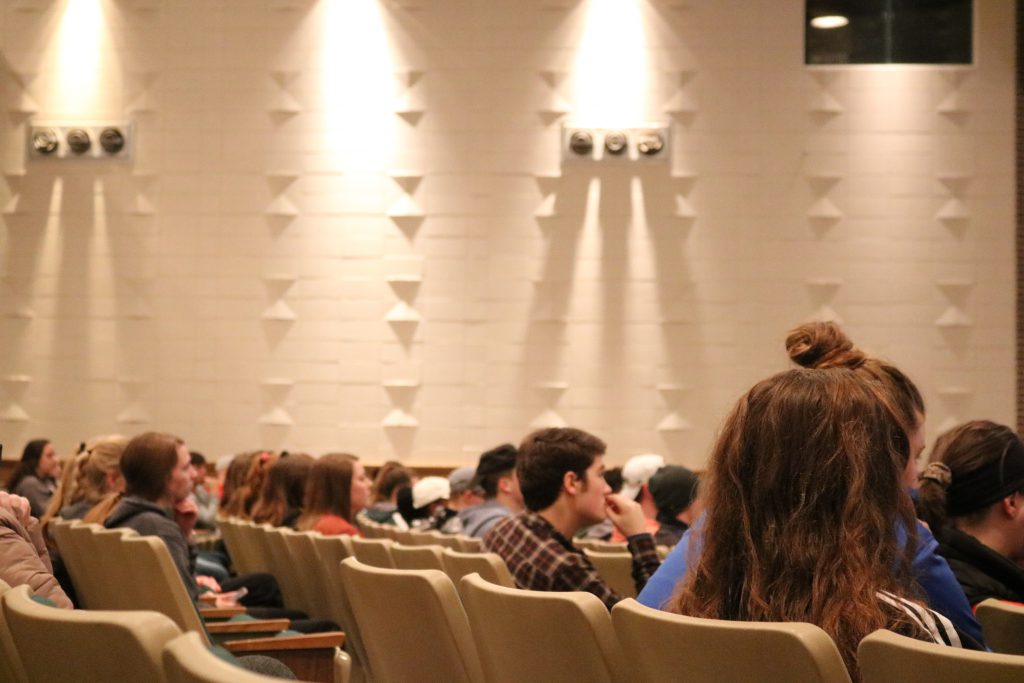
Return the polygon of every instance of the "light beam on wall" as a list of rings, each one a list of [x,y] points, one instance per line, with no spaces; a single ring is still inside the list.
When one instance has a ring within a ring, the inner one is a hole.
[[[575,63],[575,91],[573,119],[579,125],[602,127],[628,126],[648,119],[647,104],[648,66],[641,0],[590,0],[583,34]]]
[[[330,154],[345,168],[366,171],[386,169],[390,165],[394,150],[396,77],[379,0],[332,0],[324,4],[321,94],[323,98],[323,143]]]
[[[54,103],[61,116],[75,117],[95,115],[101,93],[100,85],[101,45],[105,31],[102,0],[68,0],[61,19],[56,41],[57,57]]]

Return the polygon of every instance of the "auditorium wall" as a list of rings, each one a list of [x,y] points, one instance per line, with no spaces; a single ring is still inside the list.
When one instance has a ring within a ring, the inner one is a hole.
[[[725,411],[753,381],[788,367],[782,343],[789,328],[808,319],[839,320],[857,343],[906,369],[926,393],[929,439],[956,422],[981,416],[1012,424],[1015,415],[1014,106],[1014,10],[1011,1],[977,0],[974,66],[805,67],[803,2],[786,0],[11,0],[0,4],[0,431],[5,458],[17,457],[25,440],[46,435],[66,454],[85,436],[171,430],[211,457],[255,447],[359,453],[369,464],[395,457],[416,465],[469,464],[485,447],[519,439],[534,426],[572,424],[605,438],[613,463],[645,451],[700,468]],[[50,121],[132,121],[134,150],[129,161],[39,161],[26,158],[26,125]],[[650,122],[671,126],[669,161],[590,164],[562,160],[562,125],[616,128]]]

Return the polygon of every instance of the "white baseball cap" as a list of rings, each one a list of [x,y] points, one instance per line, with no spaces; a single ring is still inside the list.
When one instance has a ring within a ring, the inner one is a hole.
[[[426,506],[439,500],[446,500],[450,498],[451,490],[451,485],[447,478],[436,476],[427,476],[417,481],[412,488],[413,508],[421,508]]]
[[[655,454],[644,454],[631,457],[622,468],[623,484],[620,494],[629,499],[635,499],[641,489],[660,468],[665,466],[665,461],[662,456]]]

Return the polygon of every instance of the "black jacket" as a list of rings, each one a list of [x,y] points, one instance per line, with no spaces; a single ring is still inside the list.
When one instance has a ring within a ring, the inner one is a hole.
[[[938,553],[946,558],[972,607],[988,598],[1020,602],[1024,602],[1024,570],[1009,559],[985,545],[969,534],[952,527],[946,527],[936,536],[939,542]]]

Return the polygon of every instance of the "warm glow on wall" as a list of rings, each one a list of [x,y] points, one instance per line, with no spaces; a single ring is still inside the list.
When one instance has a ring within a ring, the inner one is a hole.
[[[584,31],[577,55],[575,70],[576,84],[573,117],[574,122],[580,125],[606,127],[627,126],[648,119],[646,108],[648,67],[641,0],[590,0]]]
[[[321,92],[323,99],[323,141],[326,149],[336,157],[341,165],[359,170],[382,170],[389,166],[394,147],[396,80],[380,5],[377,0],[332,0],[324,4]]]
[[[101,67],[101,45],[106,29],[103,15],[102,0],[68,0],[63,13],[55,45],[57,56],[54,102],[56,113],[63,117],[94,116],[99,103]]]

